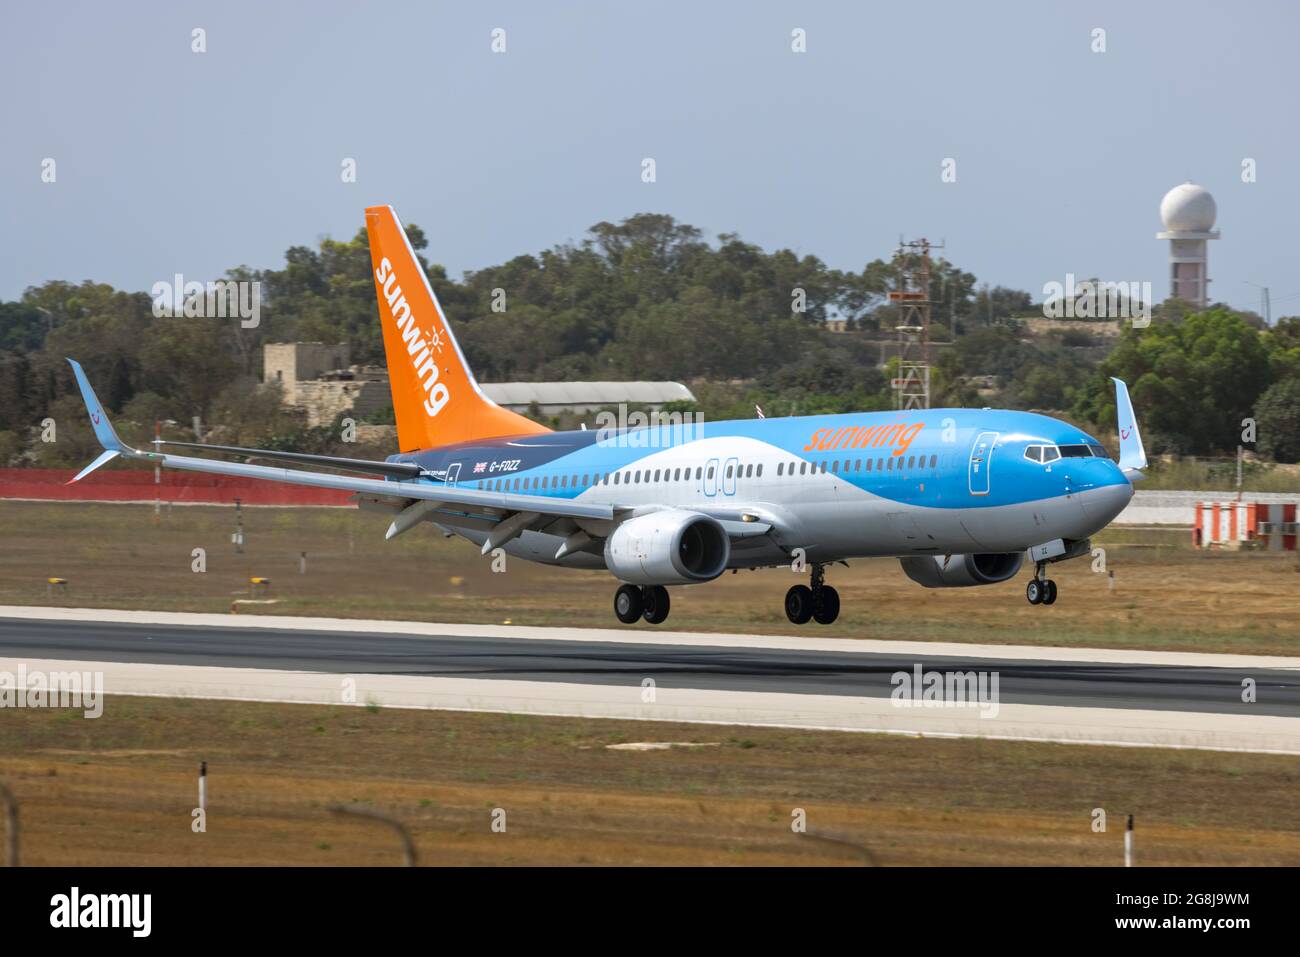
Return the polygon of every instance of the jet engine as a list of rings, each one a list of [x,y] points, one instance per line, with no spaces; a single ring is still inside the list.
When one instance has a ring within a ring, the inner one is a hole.
[[[928,588],[961,587],[1001,583],[1010,579],[1018,573],[1024,559],[1024,552],[1006,553],[957,554],[949,556],[930,555],[901,558],[900,562],[905,573],[914,581]]]
[[[673,509],[654,512],[624,521],[606,539],[604,553],[607,568],[620,580],[634,585],[661,585],[706,582],[718,577],[726,569],[730,554],[730,539],[718,521],[701,513]]]

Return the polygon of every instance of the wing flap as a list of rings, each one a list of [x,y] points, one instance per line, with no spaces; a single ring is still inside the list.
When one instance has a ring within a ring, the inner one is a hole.
[[[399,479],[418,477],[424,473],[420,466],[407,462],[387,462],[275,450],[267,450],[163,440],[162,445],[193,449],[243,457],[285,461],[341,470],[384,475]]]

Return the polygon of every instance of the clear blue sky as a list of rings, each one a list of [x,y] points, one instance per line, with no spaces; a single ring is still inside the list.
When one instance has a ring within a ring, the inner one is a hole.
[[[901,234],[947,240],[949,258],[983,280],[1032,291],[1066,275],[1152,281],[1158,298],[1167,292],[1164,244],[1156,240],[1159,198],[1173,185],[1191,178],[1215,193],[1223,239],[1211,244],[1212,295],[1251,308],[1259,298],[1243,279],[1272,286],[1276,316],[1300,312],[1295,225],[1300,208],[1300,132],[1295,65],[1300,4],[1277,2],[970,3],[702,3],[198,2],[50,3],[9,4],[0,41],[5,94],[0,110],[0,209],[5,227],[0,299],[50,279],[92,279],[139,291],[180,271],[189,279],[215,279],[231,266],[278,267],[288,246],[354,235],[367,204],[389,202],[429,234],[428,254],[455,275],[582,236],[589,225],[643,211],[665,212],[713,234],[732,231],[766,248],[789,247],[849,270],[889,253]],[[957,160],[957,183],[941,183],[940,166],[947,156]],[[344,157],[358,162],[358,183],[339,182]],[[57,184],[39,181],[44,157],[57,161]],[[1244,157],[1258,161],[1258,182],[1240,181]],[[207,30],[207,53],[190,52],[194,27]],[[505,28],[508,53],[492,54],[490,33]],[[642,158],[656,159],[658,182],[641,182]],[[807,30],[807,54],[789,50],[795,27]],[[1096,27],[1106,29],[1107,53],[1089,50]]]

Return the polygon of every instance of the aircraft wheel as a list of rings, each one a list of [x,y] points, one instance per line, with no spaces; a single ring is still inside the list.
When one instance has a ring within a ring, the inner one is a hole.
[[[1045,593],[1042,599],[1042,604],[1046,605],[1050,605],[1054,604],[1057,598],[1057,585],[1052,579],[1045,581]]]
[[[1038,605],[1044,600],[1045,594],[1045,590],[1042,582],[1038,578],[1033,578],[1028,584],[1026,588],[1026,598],[1031,605]]]
[[[616,592],[614,602],[614,610],[619,621],[625,624],[631,624],[635,622],[642,616],[643,610],[642,591],[635,586],[624,584]]]
[[[649,586],[642,589],[643,617],[648,624],[659,624],[666,620],[669,614],[670,606],[669,594],[664,586]]]
[[[832,623],[837,619],[840,608],[840,600],[837,592],[832,586],[823,586],[821,592],[821,600],[820,605],[814,613],[813,617],[819,624],[828,625]]]
[[[809,621],[813,613],[813,598],[811,589],[807,586],[797,585],[789,589],[785,598],[785,611],[790,621],[795,624],[803,624]]]

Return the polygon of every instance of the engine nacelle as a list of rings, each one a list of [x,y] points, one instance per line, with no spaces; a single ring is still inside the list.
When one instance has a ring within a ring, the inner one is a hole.
[[[632,518],[620,524],[606,539],[604,554],[607,567],[619,580],[636,585],[661,585],[706,582],[718,577],[726,569],[730,554],[730,539],[718,521],[704,514],[681,510],[664,510]]]
[[[1004,553],[959,554],[948,556],[931,555],[903,558],[899,560],[905,573],[914,581],[928,588],[961,587],[1002,583],[1018,574],[1024,559],[1024,552]]]

